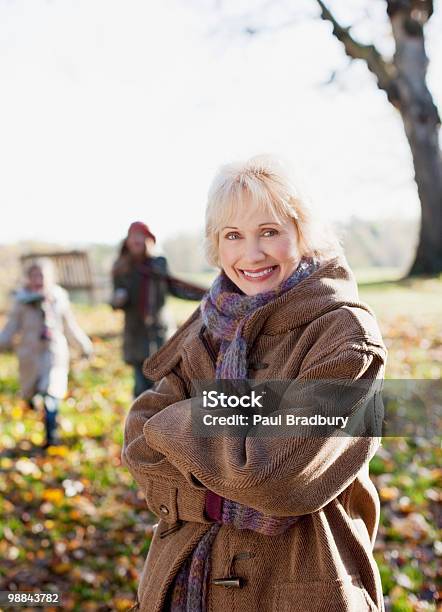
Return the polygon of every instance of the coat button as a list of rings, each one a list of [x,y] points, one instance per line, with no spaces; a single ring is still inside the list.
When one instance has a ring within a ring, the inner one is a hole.
[[[219,586],[238,588],[243,588],[241,587],[245,584],[242,578],[236,577],[225,577],[227,578],[216,579],[212,580],[212,584]]]
[[[165,515],[168,515],[169,513],[169,509],[163,504],[161,504],[159,508],[161,513]]]
[[[259,370],[266,369],[270,366],[269,365],[268,363],[260,362],[256,362],[254,363],[250,363],[247,367],[251,370]]]

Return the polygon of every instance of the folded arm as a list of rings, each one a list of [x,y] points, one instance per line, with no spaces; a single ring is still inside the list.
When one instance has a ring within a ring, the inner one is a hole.
[[[126,419],[124,430],[124,439],[121,457],[123,465],[127,467],[143,493],[150,511],[170,522],[178,520],[201,522],[209,522],[204,515],[204,510],[206,487],[188,481],[176,467],[172,465],[162,453],[155,450],[148,445],[144,432],[150,418],[162,411],[168,406],[180,401],[187,396],[186,386],[178,365],[151,389],[145,392],[135,400]],[[176,432],[168,431],[167,435],[172,438]]]
[[[299,515],[311,513],[323,507],[343,491],[356,477],[361,468],[371,459],[379,445],[379,437],[352,437],[345,435],[329,437],[262,437],[246,434],[257,433],[258,426],[242,436],[193,437],[192,429],[191,400],[187,399],[170,405],[147,422],[144,428],[144,437],[149,447],[167,458],[168,462],[177,468],[190,483],[196,478],[206,487],[221,496],[254,508],[263,513],[278,516]],[[365,346],[349,343],[320,358],[298,374],[297,381],[320,380],[374,380],[382,378],[385,358],[383,350],[378,347]]]

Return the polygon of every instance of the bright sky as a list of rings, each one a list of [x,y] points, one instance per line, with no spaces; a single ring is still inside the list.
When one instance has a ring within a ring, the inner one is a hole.
[[[0,243],[34,239],[56,242],[115,242],[122,238],[131,220],[146,220],[160,240],[202,227],[207,189],[215,170],[222,163],[261,152],[278,152],[294,162],[320,213],[330,218],[389,216],[417,216],[419,209],[409,153],[399,118],[363,66],[354,64],[340,75],[339,85],[324,85],[333,69],[348,66],[340,46],[331,34],[329,25],[313,17],[317,12],[315,0],[268,2],[264,0],[160,0],[0,0],[0,204],[2,212]],[[353,0],[350,13],[348,0],[328,0],[344,23],[357,19],[356,31],[367,43],[371,34],[385,51],[392,51],[381,0]],[[434,77],[442,72],[442,38],[435,35],[442,30],[441,8],[428,25],[429,83],[436,102],[442,108],[442,82]],[[295,3],[298,11],[292,27],[277,28],[249,38],[239,33],[241,24],[255,26],[262,22],[275,25],[289,20]],[[374,14],[368,23],[361,11],[369,3]],[[273,5],[265,14],[258,7]]]

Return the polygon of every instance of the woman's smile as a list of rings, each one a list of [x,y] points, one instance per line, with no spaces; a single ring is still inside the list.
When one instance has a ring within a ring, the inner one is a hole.
[[[248,281],[253,283],[257,283],[262,282],[267,280],[276,272],[279,267],[277,264],[272,266],[263,267],[256,269],[239,269],[240,274]]]

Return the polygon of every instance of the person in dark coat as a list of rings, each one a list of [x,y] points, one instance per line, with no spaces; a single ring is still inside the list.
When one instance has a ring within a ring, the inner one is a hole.
[[[134,398],[151,387],[153,383],[145,377],[142,371],[142,365],[145,359],[155,353],[165,342],[168,328],[165,312],[165,305],[167,294],[186,300],[200,300],[207,290],[172,277],[169,273],[166,257],[153,255],[153,249],[157,240],[147,225],[139,221],[131,224],[127,236],[122,244],[119,255],[112,268],[113,290],[111,304],[113,308],[122,308],[125,313],[123,345],[123,353],[125,362],[133,366],[135,382],[134,387]]]

